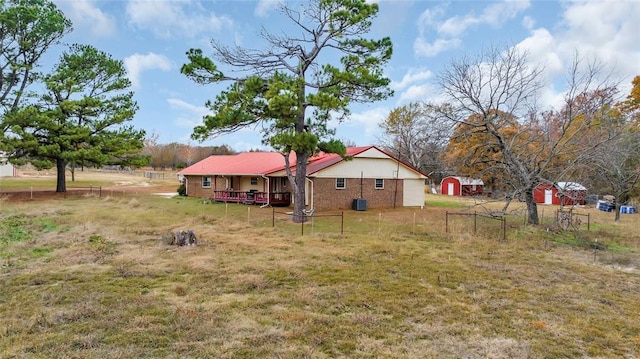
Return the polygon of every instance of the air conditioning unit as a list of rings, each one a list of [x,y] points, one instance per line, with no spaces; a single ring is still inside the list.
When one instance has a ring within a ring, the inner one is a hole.
[[[366,199],[360,198],[353,200],[353,210],[362,211],[366,211],[367,207],[367,203]]]

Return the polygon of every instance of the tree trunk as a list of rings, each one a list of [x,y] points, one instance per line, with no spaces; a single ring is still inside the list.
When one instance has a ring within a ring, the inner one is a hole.
[[[56,161],[57,175],[57,181],[56,192],[66,192],[66,182],[65,178],[66,162],[62,159],[57,159]]]
[[[306,153],[296,153],[296,173],[294,178],[295,184],[293,187],[294,193],[293,192],[294,208],[292,220],[296,223],[300,223],[305,220],[306,198],[305,184],[306,178],[306,171],[308,156]]]
[[[76,167],[75,163],[72,163],[70,167],[71,177],[71,181],[74,182],[75,182],[75,169]]]
[[[534,225],[539,225],[539,220],[537,208],[537,205],[534,199],[534,188],[530,188],[525,191],[525,201],[527,209],[528,219],[528,223]]]

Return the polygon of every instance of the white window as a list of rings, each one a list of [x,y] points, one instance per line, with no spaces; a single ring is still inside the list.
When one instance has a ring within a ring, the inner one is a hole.
[[[250,182],[251,185],[257,185],[258,183],[258,178],[256,177],[251,177]]]
[[[210,188],[211,186],[211,177],[207,176],[203,176],[202,179],[202,187],[205,188]]]
[[[384,179],[375,179],[375,189],[384,189]]]
[[[346,187],[346,182],[345,178],[336,178],[335,185],[336,189],[345,189]]]

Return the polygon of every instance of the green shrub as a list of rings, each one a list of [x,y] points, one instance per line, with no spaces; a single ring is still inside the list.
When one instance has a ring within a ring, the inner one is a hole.
[[[181,183],[177,190],[177,193],[181,196],[185,196],[187,195],[186,190],[186,185],[183,183],[182,185]]]

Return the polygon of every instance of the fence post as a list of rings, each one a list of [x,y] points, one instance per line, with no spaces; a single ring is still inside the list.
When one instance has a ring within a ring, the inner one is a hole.
[[[99,198],[101,198],[102,194],[102,188],[100,185],[99,190]]]
[[[587,213],[587,230],[589,233],[590,229],[590,213]]]
[[[502,217],[503,233],[503,241],[506,241],[506,216],[504,216]]]
[[[275,226],[275,209],[276,208],[272,207],[272,228],[276,227]]]
[[[417,213],[413,212],[413,226],[412,230],[415,235],[416,230],[415,232],[416,222],[416,214]]]
[[[248,210],[247,216],[248,224],[250,224],[250,208],[252,208],[248,206],[247,208]]]
[[[303,217],[300,223],[301,223],[301,235],[304,236],[304,224],[305,218]],[[293,216],[297,217],[298,215],[294,213]]]
[[[445,214],[445,233],[446,233],[450,232],[448,230],[448,211],[446,211]]]
[[[474,211],[474,234],[476,234],[477,230],[477,211]]]
[[[344,231],[344,211],[342,211],[341,214],[341,235],[343,235]]]

